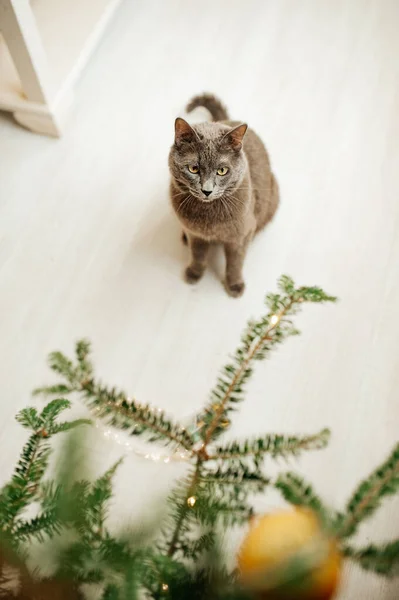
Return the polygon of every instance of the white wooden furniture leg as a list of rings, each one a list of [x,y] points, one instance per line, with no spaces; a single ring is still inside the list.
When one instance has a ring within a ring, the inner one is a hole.
[[[21,109],[14,112],[15,119],[21,124],[35,132],[58,136],[60,132],[60,126],[57,118],[50,106],[51,86],[46,57],[29,0],[0,0],[0,23],[2,33],[20,78],[23,89],[27,99],[38,106],[33,107],[28,104]]]
[[[13,113],[16,120],[33,131],[56,136],[60,134],[72,103],[75,85],[90,57],[102,36],[115,11],[122,0],[0,0],[0,109]]]

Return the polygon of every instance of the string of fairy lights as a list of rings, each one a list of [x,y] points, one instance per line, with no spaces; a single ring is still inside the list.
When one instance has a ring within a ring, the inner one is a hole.
[[[179,448],[171,453],[151,452],[144,451],[139,449],[132,443],[127,435],[116,431],[110,427],[105,426],[102,422],[97,419],[94,423],[95,428],[103,435],[106,440],[115,443],[123,448],[125,451],[130,452],[143,459],[164,464],[182,462],[187,462],[193,454],[189,451]]]

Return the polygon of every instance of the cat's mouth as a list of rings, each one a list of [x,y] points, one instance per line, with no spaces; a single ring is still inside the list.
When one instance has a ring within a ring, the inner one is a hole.
[[[196,192],[194,195],[196,199],[205,204],[210,204],[220,198],[222,194],[212,192],[211,194],[205,195],[206,194]]]

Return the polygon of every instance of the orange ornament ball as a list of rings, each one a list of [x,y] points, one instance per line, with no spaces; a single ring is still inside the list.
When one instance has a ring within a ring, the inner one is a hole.
[[[308,509],[297,508],[271,513],[252,521],[250,529],[241,546],[238,557],[238,565],[242,584],[263,600],[329,600],[333,598],[339,584],[341,569],[341,558],[336,541],[328,536],[323,530],[315,513]]]

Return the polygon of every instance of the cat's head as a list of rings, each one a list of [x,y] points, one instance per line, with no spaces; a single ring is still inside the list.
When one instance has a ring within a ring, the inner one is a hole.
[[[242,148],[243,139],[248,126],[244,124],[232,128],[216,123],[203,123],[191,127],[184,119],[178,118],[175,123],[175,142],[170,152],[169,163],[171,173],[179,185],[188,189],[191,195],[204,202],[211,202],[224,195],[231,194],[243,179],[246,167],[246,160]]]

